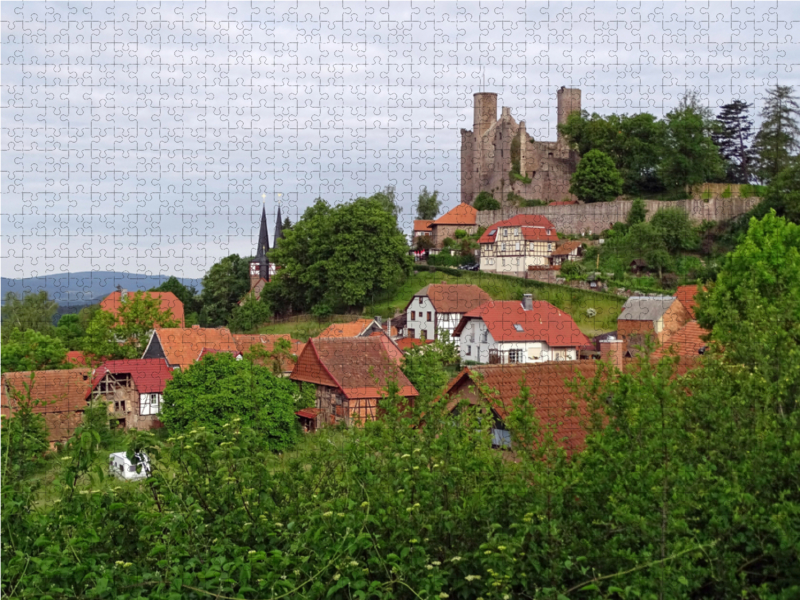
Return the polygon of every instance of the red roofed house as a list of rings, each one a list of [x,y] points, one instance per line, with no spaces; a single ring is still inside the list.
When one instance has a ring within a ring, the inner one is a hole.
[[[335,337],[339,338],[346,337],[366,337],[370,335],[374,332],[380,332],[384,330],[382,323],[378,318],[374,319],[358,319],[354,321],[345,323],[333,323],[323,330],[317,337],[327,338],[328,337]]]
[[[144,293],[144,295],[159,300],[161,312],[169,311],[173,320],[178,321],[180,327],[185,327],[184,310],[182,302],[171,292],[156,292],[149,291]],[[118,314],[122,300],[127,298],[130,293],[126,290],[114,292],[105,298],[100,305],[101,309],[114,315]]]
[[[690,314],[680,301],[672,296],[631,296],[626,301],[618,318],[617,325],[617,334],[628,342],[628,348],[632,348],[643,343],[644,339],[648,334],[654,337],[657,341],[662,342],[691,320]]]
[[[522,302],[513,301],[491,302],[464,315],[453,334],[460,339],[460,354],[462,361],[496,364],[517,363],[537,363],[551,361],[575,361],[579,359],[579,349],[589,344],[588,339],[578,328],[571,316],[545,301],[533,301],[531,294],[525,294]]]
[[[412,249],[415,245],[418,237],[426,236],[430,236],[432,233],[431,224],[434,222],[431,220],[414,220],[412,238],[411,243]]]
[[[435,340],[423,340],[416,338],[402,338],[396,341],[398,346],[404,353],[414,347],[423,346],[427,344],[432,344]]]
[[[554,265],[560,265],[565,262],[576,261],[583,256],[583,245],[580,241],[572,240],[571,241],[567,241],[560,245],[557,245],[556,249],[552,252],[550,259],[550,264]]]
[[[24,385],[30,384],[32,373],[34,377],[31,394],[32,399],[44,402],[33,409],[34,414],[43,414],[48,428],[51,446],[69,439],[77,427],[81,425],[83,412],[86,406],[85,396],[91,385],[91,368],[76,368],[72,369],[25,372],[11,372],[2,374],[2,387],[0,391],[0,411],[3,417],[12,418],[18,406],[17,394],[28,397]]]
[[[287,340],[290,344],[290,353],[297,358],[306,344],[294,339],[288,334],[232,334],[235,340],[240,353],[244,353],[252,350],[254,346],[262,348],[266,351],[271,352],[275,349],[275,345],[278,340],[283,339]],[[289,377],[297,362],[288,357],[284,357],[281,364],[282,369],[281,377]]]
[[[688,311],[692,319],[696,319],[694,310],[697,305],[697,302],[695,298],[698,291],[698,285],[685,285],[678,287],[675,296],[678,300]]]
[[[291,375],[291,379],[305,385],[310,384],[316,386],[316,407],[320,411],[314,427],[325,424],[333,424],[343,421],[348,424],[353,423],[353,417],[360,422],[377,419],[379,398],[386,396],[383,390],[390,379],[396,379],[400,389],[400,395],[411,400],[419,394],[399,368],[403,353],[387,335],[364,337],[336,338],[311,338],[305,346]]]
[[[464,314],[481,306],[491,301],[491,297],[479,287],[474,285],[460,285],[444,283],[427,285],[414,295],[405,309],[407,333],[406,337],[420,339],[434,340],[439,339],[440,332],[446,332],[451,336]]]
[[[456,230],[463,230],[470,234],[477,232],[477,209],[466,203],[460,204],[429,224],[435,248],[442,248],[445,238],[453,238]]]
[[[661,346],[655,349],[652,356],[655,360],[674,352],[679,356],[690,357],[695,357],[705,352],[708,344],[703,338],[709,334],[710,332],[699,325],[697,321],[690,321],[669,336],[663,341]]]
[[[164,359],[126,359],[107,361],[95,370],[91,387],[85,394],[85,398],[95,400],[101,399],[108,402],[109,416],[118,420],[120,428],[145,430],[158,428],[164,425],[157,419],[161,411],[164,389],[168,380],[172,379],[173,373]]]
[[[543,215],[517,215],[511,218],[494,224],[485,231],[478,241],[480,245],[480,270],[522,276],[529,266],[548,266],[558,238],[554,225]]]
[[[191,366],[199,357],[204,348],[234,353],[240,352],[236,340],[229,330],[225,328],[201,328],[198,324],[188,328],[179,328],[157,329],[153,332],[143,355],[142,359],[158,358],[165,359],[170,368],[180,368],[184,370]]]

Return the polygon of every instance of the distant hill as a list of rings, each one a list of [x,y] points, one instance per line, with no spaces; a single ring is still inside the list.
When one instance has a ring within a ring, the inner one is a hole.
[[[37,293],[42,290],[47,291],[50,298],[56,301],[61,307],[74,307],[90,305],[99,302],[106,296],[116,290],[117,284],[129,291],[147,290],[158,286],[170,277],[166,275],[152,275],[107,271],[91,271],[89,272],[63,273],[20,279],[0,278],[0,295],[4,301],[6,294],[11,291],[22,297],[29,293]],[[201,279],[178,278],[185,286],[194,286],[199,293],[201,286]]]

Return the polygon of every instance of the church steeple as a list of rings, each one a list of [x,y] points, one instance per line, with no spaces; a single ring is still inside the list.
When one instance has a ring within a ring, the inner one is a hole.
[[[277,240],[283,238],[283,227],[281,215],[281,211],[280,206],[278,208],[275,228],[274,233],[274,243],[277,248]]]
[[[251,288],[262,278],[269,281],[269,263],[268,258],[269,244],[265,206],[266,205],[262,205],[262,211],[259,234],[258,243],[256,249],[255,257],[250,264],[250,272]]]

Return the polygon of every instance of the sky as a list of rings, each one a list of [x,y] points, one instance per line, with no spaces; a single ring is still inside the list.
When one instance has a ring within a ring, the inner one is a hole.
[[[498,93],[498,107],[507,106],[537,140],[556,140],[556,90],[562,86],[581,88],[583,109],[600,114],[650,112],[662,118],[687,90],[695,90],[712,109],[738,98],[754,104],[755,123],[767,89],[777,84],[800,86],[800,2],[561,3],[393,2],[362,3],[1,2],[2,62],[0,69],[0,172],[2,244],[0,262],[4,277],[18,278],[77,271],[120,271],[198,278],[224,255],[253,255],[262,203],[266,206],[272,239],[276,207],[294,222],[318,196],[335,205],[394,185],[402,207],[401,226],[410,234],[420,188],[439,191],[444,211],[459,204],[460,129],[472,129],[472,95],[483,90]]]

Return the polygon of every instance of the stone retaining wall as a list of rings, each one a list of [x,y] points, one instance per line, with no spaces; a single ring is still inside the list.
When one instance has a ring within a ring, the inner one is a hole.
[[[611,227],[613,223],[626,220],[632,201],[617,200],[612,202],[558,206],[547,206],[506,209],[491,211],[478,211],[477,216],[477,225],[486,227],[519,214],[534,214],[546,216],[555,226],[559,233],[575,235],[598,233]],[[693,221],[699,223],[705,220],[717,222],[729,220],[747,212],[760,202],[760,197],[746,198],[714,199],[708,201],[694,200],[664,201],[645,200],[648,221],[659,208],[679,208],[687,212]]]

